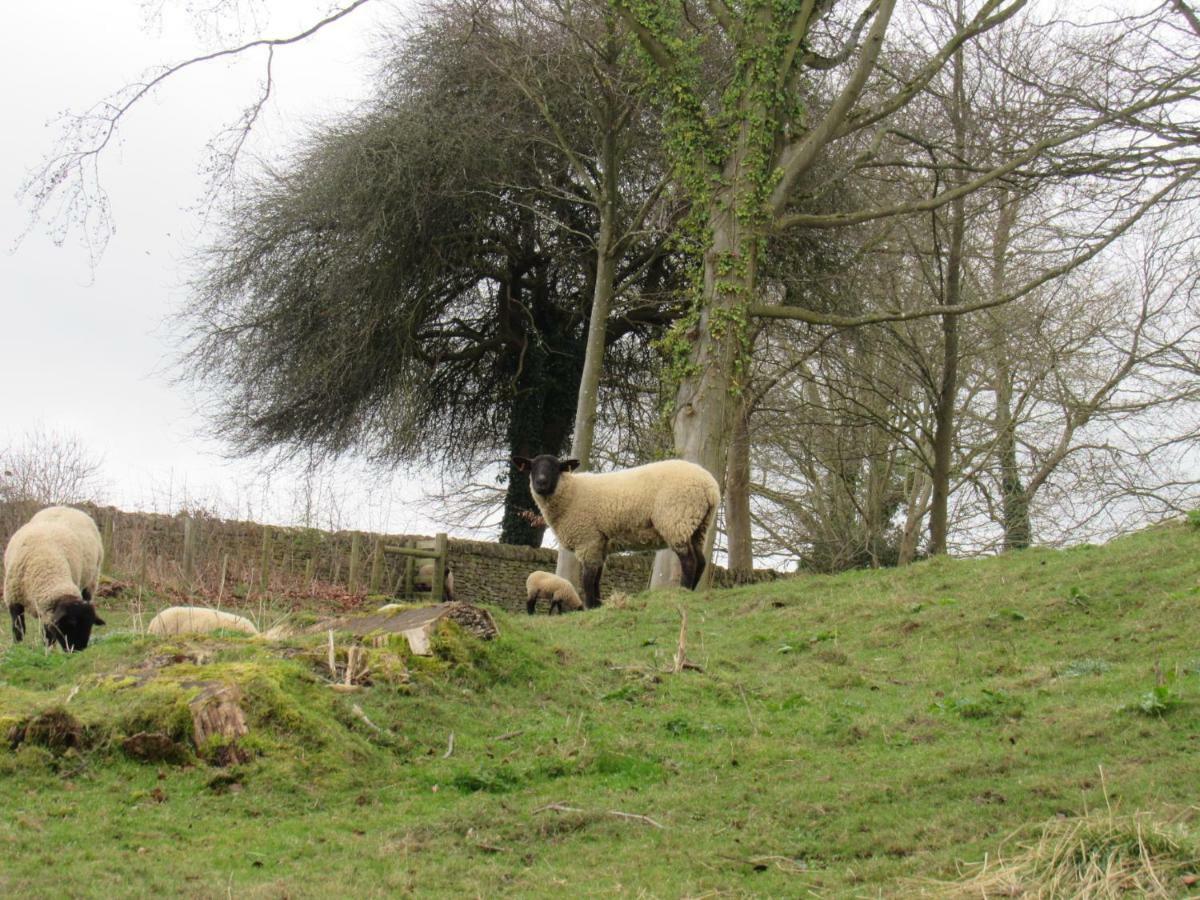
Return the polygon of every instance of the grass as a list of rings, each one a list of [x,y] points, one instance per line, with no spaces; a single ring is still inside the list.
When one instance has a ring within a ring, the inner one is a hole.
[[[393,659],[386,682],[355,694],[335,694],[322,682],[319,647],[298,639],[280,649],[237,637],[162,643],[122,630],[116,608],[87,652],[70,656],[12,647],[0,656],[0,725],[8,732],[56,709],[80,724],[78,736],[52,715],[12,752],[0,747],[0,893],[100,896],[162,892],[192,896],[472,895],[801,896],[955,895],[1107,896],[1151,890],[1127,873],[1147,864],[1167,896],[1185,896],[1200,867],[1195,784],[1200,758],[1200,530],[1178,524],[1154,528],[1101,547],[1029,551],[987,560],[932,560],[904,569],[798,579],[727,591],[639,595],[592,613],[559,617],[497,616],[501,639],[486,645],[455,632],[442,636],[436,660]],[[236,680],[246,692],[252,760],[221,769],[194,755],[172,762],[140,763],[121,749],[135,731],[162,731],[187,740],[186,704],[201,681]],[[688,657],[704,670],[670,673],[683,607],[688,611]],[[140,684],[148,660],[162,664]]]

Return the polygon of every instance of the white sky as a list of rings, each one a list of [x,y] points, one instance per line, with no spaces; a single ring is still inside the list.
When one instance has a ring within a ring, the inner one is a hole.
[[[57,130],[50,122],[61,110],[82,110],[155,66],[215,49],[183,11],[184,2],[124,0],[57,0],[53,3],[12,3],[0,33],[0,84],[5,85],[0,150],[0,448],[17,442],[33,427],[77,434],[103,458],[104,500],[123,507],[175,512],[185,503],[198,503],[220,514],[284,523],[302,519],[306,488],[291,471],[264,477],[255,463],[222,459],[223,446],[210,438],[190,388],[176,383],[175,345],[165,319],[187,302],[188,257],[201,240],[197,201],[203,193],[204,144],[254,96],[264,67],[262,50],[239,62],[206,63],[170,80],[133,111],[101,162],[102,181],[109,194],[117,231],[94,269],[77,234],[58,248],[38,225],[13,249],[14,242],[29,227],[30,213],[16,195],[27,175],[54,148]],[[382,22],[396,20],[395,6],[371,3],[301,44],[282,48],[275,54],[273,98],[249,149],[265,159],[277,155],[308,123],[351,108],[369,92],[369,50]],[[311,491],[318,496],[314,525],[429,532],[442,527],[414,507],[418,486],[347,465],[323,476]],[[287,13],[246,36],[288,36],[321,18],[330,5],[306,0],[271,4]],[[146,6],[163,6],[165,13],[156,25],[145,22]],[[243,1],[261,12],[268,4]]]

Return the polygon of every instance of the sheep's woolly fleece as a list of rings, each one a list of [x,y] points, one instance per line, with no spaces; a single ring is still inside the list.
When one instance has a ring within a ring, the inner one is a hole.
[[[559,612],[583,610],[584,605],[572,584],[564,578],[552,573],[541,571],[533,571],[527,578],[526,585],[528,605],[530,612],[539,599],[550,599],[552,611],[556,604]]]
[[[218,630],[227,630],[256,635],[260,632],[250,620],[238,615],[205,607],[184,607],[169,607],[157,614],[148,627],[149,635],[164,636],[188,633],[206,633]]]
[[[665,546],[677,552],[685,552],[697,530],[710,528],[721,499],[716,479],[702,467],[683,460],[666,460],[615,472],[599,474],[562,472],[553,494],[545,497],[533,491],[533,498],[561,544],[574,552],[583,564],[600,565],[612,549],[655,549]]]
[[[12,535],[5,552],[5,601],[10,606],[21,604],[33,615],[41,620],[49,604],[67,597],[83,600],[95,595],[103,560],[103,545],[99,531],[93,519],[84,512],[70,507],[56,506],[41,510]]]

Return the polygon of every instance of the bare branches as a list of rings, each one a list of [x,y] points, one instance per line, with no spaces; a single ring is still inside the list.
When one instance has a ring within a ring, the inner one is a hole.
[[[259,38],[237,46],[199,55],[151,71],[142,82],[127,85],[82,113],[65,115],[60,121],[63,134],[61,149],[46,160],[23,185],[20,194],[31,207],[31,229],[43,220],[48,222],[54,242],[61,244],[73,228],[81,228],[94,260],[101,253],[112,231],[110,204],[100,176],[100,159],[119,132],[120,126],[131,110],[168,80],[193,67],[216,60],[236,57],[257,50],[266,50],[263,84],[255,101],[244,110],[237,121],[210,144],[216,166],[211,174],[210,196],[228,181],[231,169],[271,93],[274,49],[299,43],[365,5],[370,0],[354,0],[300,32],[282,38]]]

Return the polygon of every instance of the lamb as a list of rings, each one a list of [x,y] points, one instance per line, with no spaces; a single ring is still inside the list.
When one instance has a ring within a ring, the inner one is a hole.
[[[667,546],[680,558],[683,586],[694,590],[705,568],[704,544],[720,501],[720,490],[714,477],[701,466],[682,460],[668,460],[605,474],[573,474],[580,461],[541,454],[533,459],[515,456],[511,460],[519,471],[529,473],[532,497],[562,546],[574,552],[581,562],[585,605],[589,608],[600,607],[600,580],[606,556],[612,548],[651,549]]]
[[[583,610],[584,606],[572,584],[564,578],[552,573],[541,571],[530,572],[526,582],[527,598],[527,613],[533,616],[538,599],[550,599],[549,614]]]
[[[425,563],[420,566],[414,579],[414,589],[420,591],[431,591],[433,587],[434,569],[434,563]],[[454,576],[449,564],[447,562],[443,598],[445,602],[454,602]]]
[[[87,513],[70,507],[56,506],[41,510],[12,535],[5,552],[5,599],[11,616],[14,641],[22,641],[26,630],[26,610],[42,622],[47,645],[58,644],[67,652],[86,649],[94,626],[104,625],[91,602],[96,590],[103,561],[103,545],[97,525]]]
[[[257,627],[249,620],[239,615],[206,607],[186,606],[165,608],[154,617],[147,629],[150,635],[163,636],[187,633],[206,633],[218,630],[226,630],[255,635],[259,633]]]

